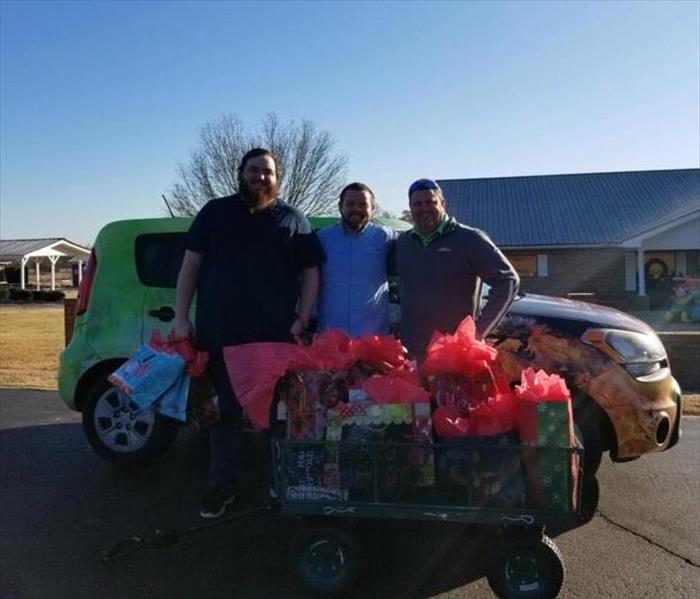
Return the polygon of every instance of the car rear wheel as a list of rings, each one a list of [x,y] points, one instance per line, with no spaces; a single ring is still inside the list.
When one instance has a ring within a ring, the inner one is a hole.
[[[175,421],[161,417],[151,408],[142,410],[109,383],[105,375],[101,375],[93,382],[86,394],[83,412],[83,428],[88,441],[97,454],[105,460],[124,466],[145,464],[167,450],[172,444],[177,436],[178,426]]]

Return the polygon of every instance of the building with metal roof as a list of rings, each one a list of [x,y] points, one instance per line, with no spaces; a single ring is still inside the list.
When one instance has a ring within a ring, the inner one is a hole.
[[[700,169],[663,170],[439,180],[447,202],[448,212],[464,223],[484,230],[507,254],[521,273],[524,290],[551,293],[594,292],[598,297],[630,295],[646,297],[648,285],[654,286],[657,275],[700,277]]]
[[[14,265],[19,271],[19,282],[22,289],[26,287],[28,262],[34,260],[36,288],[39,289],[41,285],[41,265],[45,258],[50,263],[51,281],[51,290],[56,289],[56,270],[60,260],[66,263],[70,260],[78,260],[77,275],[79,282],[82,276],[82,263],[89,257],[90,249],[63,238],[38,238],[28,239],[0,240],[0,266],[6,278],[7,271],[12,271]]]

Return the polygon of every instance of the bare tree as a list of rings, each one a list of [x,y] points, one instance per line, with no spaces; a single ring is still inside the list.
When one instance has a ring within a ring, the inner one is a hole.
[[[285,125],[281,125],[275,113],[266,115],[257,131],[248,132],[236,114],[228,114],[206,124],[201,128],[198,148],[193,151],[187,164],[179,164],[177,168],[179,179],[173,186],[170,193],[173,210],[179,215],[194,215],[208,200],[236,193],[238,189],[237,170],[243,155],[252,147],[265,147],[275,153],[280,161],[282,179],[280,195],[286,201],[309,215],[317,215],[334,211],[338,195],[344,184],[347,159],[344,155],[335,152],[335,141],[327,131],[318,131],[310,120],[293,121]]]
[[[401,215],[399,219],[407,222],[413,224],[413,219],[410,210],[404,209],[406,210],[403,210]]]

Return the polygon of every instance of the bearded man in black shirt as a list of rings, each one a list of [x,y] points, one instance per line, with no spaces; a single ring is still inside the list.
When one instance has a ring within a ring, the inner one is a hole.
[[[208,479],[210,489],[202,503],[200,515],[205,518],[218,518],[234,500],[239,471],[242,410],[231,388],[221,351],[226,346],[265,341],[292,341],[300,336],[308,324],[319,289],[319,266],[323,260],[323,252],[307,218],[298,210],[278,198],[280,175],[279,162],[269,150],[255,148],[243,156],[238,172],[239,194],[209,201],[196,216],[187,235],[186,250],[177,284],[177,302],[174,328],[176,339],[194,336],[199,347],[210,353],[209,373],[218,393],[220,418],[210,431],[211,462]],[[197,294],[195,326],[190,322],[188,315],[195,290]]]

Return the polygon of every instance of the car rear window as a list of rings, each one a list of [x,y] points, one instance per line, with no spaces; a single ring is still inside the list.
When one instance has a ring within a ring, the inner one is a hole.
[[[137,272],[140,280],[145,286],[166,288],[171,287],[176,287],[177,279],[184,254],[186,233],[162,233],[146,234],[138,236],[135,241],[135,251]]]

